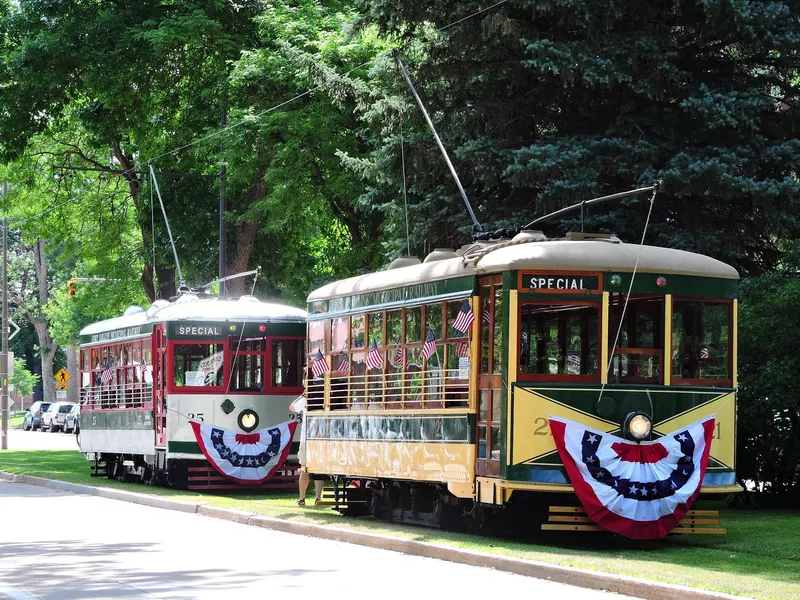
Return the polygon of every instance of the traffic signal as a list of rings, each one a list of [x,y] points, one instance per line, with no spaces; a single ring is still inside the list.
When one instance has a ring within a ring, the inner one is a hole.
[[[76,295],[76,282],[74,279],[70,279],[67,283],[68,293],[68,298],[71,298],[70,299]]]

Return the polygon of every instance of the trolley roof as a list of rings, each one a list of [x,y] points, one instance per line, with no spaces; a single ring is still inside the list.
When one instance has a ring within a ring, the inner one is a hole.
[[[251,296],[247,296],[237,300],[224,300],[216,298],[199,298],[190,293],[173,302],[158,299],[148,309],[97,322],[87,326],[80,331],[81,338],[104,332],[160,323],[183,321],[206,322],[305,322],[307,314],[305,310],[282,304],[262,302]]]
[[[650,246],[641,246],[621,242],[615,236],[578,240],[566,239],[544,240],[542,236],[534,241],[529,239],[491,243],[477,243],[461,249],[460,256],[433,260],[436,250],[423,263],[367,274],[333,282],[315,290],[307,297],[310,302],[460,277],[497,273],[512,270],[626,272],[632,272],[638,258],[637,272],[693,276],[724,279],[739,279],[739,274],[733,267],[710,257],[682,250]]]

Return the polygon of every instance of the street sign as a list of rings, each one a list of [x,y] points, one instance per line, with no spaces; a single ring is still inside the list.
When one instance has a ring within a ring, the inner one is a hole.
[[[68,385],[66,384],[58,384],[57,386],[57,390],[60,391],[64,391],[68,390]]]
[[[14,326],[15,330],[9,337],[9,342],[20,330],[20,328],[16,325],[10,317],[8,320],[9,325]]]
[[[56,393],[56,397],[59,398],[66,398],[67,396],[66,392],[65,390],[61,390],[59,389]]]
[[[56,374],[54,378],[58,385],[58,390],[66,390],[68,386],[67,387],[67,383],[71,377],[65,368],[61,368]]]

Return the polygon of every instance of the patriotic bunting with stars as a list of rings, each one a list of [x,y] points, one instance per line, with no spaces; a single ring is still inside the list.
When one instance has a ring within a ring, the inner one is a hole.
[[[250,433],[242,433],[193,420],[190,421],[197,443],[210,464],[222,475],[239,483],[254,485],[263,483],[282,467],[291,450],[291,444],[298,421],[294,420],[285,422]]]
[[[715,418],[710,416],[653,441],[635,443],[564,419],[550,417],[550,426],[557,448],[575,492],[592,521],[606,529],[632,539],[653,539],[663,537],[678,525],[699,494],[707,465],[715,426]]]

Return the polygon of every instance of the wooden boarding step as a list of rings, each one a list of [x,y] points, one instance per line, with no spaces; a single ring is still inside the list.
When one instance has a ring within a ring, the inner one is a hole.
[[[607,530],[593,523],[582,507],[568,506],[549,506],[548,523],[542,524],[541,529],[547,531],[592,531],[601,532]],[[719,525],[719,510],[689,510],[677,527],[673,528],[670,534],[705,534],[722,535],[728,531],[724,528],[708,526]]]
[[[188,489],[194,491],[231,490],[243,491],[297,489],[299,477],[299,465],[284,465],[284,468],[278,471],[264,483],[257,485],[248,485],[236,483],[220,474],[210,465],[188,467]]]
[[[106,462],[103,460],[95,460],[90,467],[90,477],[108,477],[108,470]]]
[[[343,510],[358,505],[367,505],[361,494],[359,488],[351,485],[343,489],[339,487],[337,496],[337,489],[332,485],[325,485],[321,494],[321,501],[316,504],[319,506],[333,506],[338,510]]]

